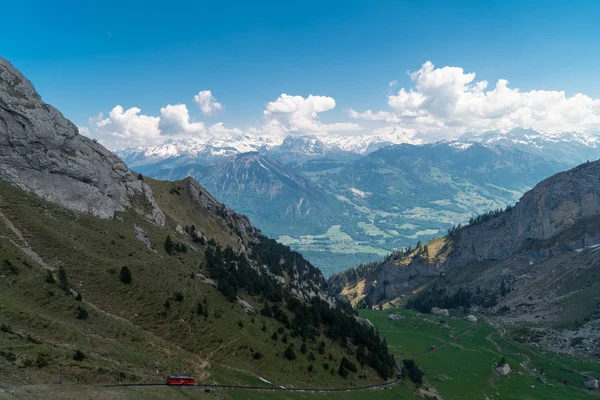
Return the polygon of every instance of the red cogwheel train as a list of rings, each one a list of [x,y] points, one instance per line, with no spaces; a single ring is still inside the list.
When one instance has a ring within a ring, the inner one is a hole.
[[[186,385],[194,385],[195,383],[194,377],[190,376],[169,375],[171,376],[167,376],[167,385],[179,385],[177,386]]]

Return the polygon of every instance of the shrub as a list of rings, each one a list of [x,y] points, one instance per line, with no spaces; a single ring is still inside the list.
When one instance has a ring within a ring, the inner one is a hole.
[[[144,179],[143,175],[140,173],[139,173],[137,177],[138,180],[143,181]]]
[[[89,314],[87,310],[83,308],[79,307],[77,307],[77,319],[83,320],[87,320],[89,316]]]
[[[570,342],[570,346],[574,347],[580,345],[582,342],[583,344],[584,338],[582,337],[574,337]]]
[[[9,333],[13,333],[12,327],[10,325],[2,324],[0,326],[0,331],[2,332]]]
[[[303,342],[301,346],[300,350],[302,354],[306,354],[308,349],[307,348],[306,344]]]
[[[341,361],[341,365],[343,366],[348,370],[352,372],[357,372],[357,369],[356,365],[351,362],[345,357],[343,357]],[[314,355],[313,356],[314,358]]]
[[[343,364],[340,364],[338,371],[339,375],[343,377],[343,378],[347,378],[349,374],[349,371],[345,368]]]
[[[324,363],[323,366],[324,369],[327,370],[329,369],[329,365],[328,363]]]
[[[308,366],[308,372],[313,372],[314,367],[313,366],[312,364]]]
[[[165,239],[164,248],[168,255],[174,254],[173,253],[175,249],[175,245],[172,240],[169,234]]]
[[[312,351],[308,356],[308,360],[311,362],[315,361],[316,359],[316,357]]]
[[[78,292],[76,298],[75,296],[76,301],[82,301],[82,295],[79,293]]]
[[[126,284],[131,284],[132,282],[132,275],[130,270],[127,266],[123,266],[120,271],[120,281]]]
[[[284,329],[283,327],[279,327],[277,330],[277,331],[279,334],[283,334],[284,333]]]
[[[285,358],[291,361],[295,360],[297,358],[295,353],[291,347],[292,346],[288,346],[285,350],[283,355],[284,355]]]
[[[420,370],[412,359],[404,359],[403,362],[403,372],[405,376],[409,376],[407,377],[419,387],[423,382],[422,378],[425,374]]]
[[[9,362],[13,362],[16,361],[17,357],[14,352],[8,351],[0,351],[0,356],[4,358]]]
[[[204,308],[202,302],[198,302],[196,308],[196,313],[199,315],[204,315]]]
[[[237,324],[239,327],[239,328],[243,328],[244,326],[244,325],[243,321],[239,320],[238,319]]]
[[[53,271],[47,270],[46,272],[45,281],[50,284],[54,284],[56,281],[52,272]]]
[[[325,344],[322,340],[319,344],[318,349],[318,353],[320,354],[324,354],[325,350]]]
[[[65,290],[68,290],[68,285],[69,287],[68,281],[64,267],[61,266],[59,269],[58,276],[61,287]]]
[[[265,324],[264,323],[261,329],[263,332],[266,332],[267,328]]]
[[[180,292],[175,292],[173,295],[173,300],[177,302],[182,302],[184,299],[184,295]]]
[[[272,340],[277,341],[278,339],[278,337],[277,332],[273,332],[272,336],[271,337]]]
[[[286,334],[284,334],[282,338],[282,342],[287,344],[288,342],[288,335]]]
[[[263,354],[259,352],[255,352],[253,356],[253,359],[257,360],[263,358]]]
[[[80,350],[76,350],[73,356],[73,359],[76,361],[82,361],[86,358],[85,354],[81,351]]]
[[[167,299],[163,305],[167,310],[171,308],[170,307],[171,305],[169,299],[168,301]]]
[[[39,352],[36,358],[35,364],[38,368],[42,368],[48,365],[50,360],[49,361],[49,357],[46,354],[40,353]]]

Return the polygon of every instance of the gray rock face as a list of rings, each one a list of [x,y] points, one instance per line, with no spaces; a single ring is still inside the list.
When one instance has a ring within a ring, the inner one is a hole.
[[[101,218],[113,218],[116,212],[132,208],[160,225],[164,225],[165,217],[154,201],[151,189],[131,172],[121,160],[99,144],[79,134],[78,128],[53,107],[43,102],[31,83],[5,59],[0,56],[0,178],[12,184],[71,210],[89,213]]]
[[[511,258],[526,258],[532,262],[544,260],[553,255],[561,252],[577,250],[600,242],[600,233],[592,226],[600,216],[600,160],[583,164],[568,171],[557,174],[541,182],[523,196],[515,207],[484,222],[468,226],[459,230],[447,239],[445,245],[446,255],[433,262],[416,257],[405,266],[393,260],[383,263],[368,272],[368,281],[387,282],[385,288],[380,284],[376,285],[376,289],[372,294],[373,298],[393,298],[411,291],[452,269],[483,261],[504,260]]]

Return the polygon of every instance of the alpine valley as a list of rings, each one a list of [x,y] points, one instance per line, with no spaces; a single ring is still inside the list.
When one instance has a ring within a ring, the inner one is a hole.
[[[348,136],[289,136],[283,139],[242,135],[215,139],[191,139],[171,140],[159,146],[124,149],[115,153],[131,168],[155,179],[182,179],[189,176],[195,178],[220,200],[248,217],[264,233],[300,252],[328,276],[347,267],[382,258],[395,250],[429,240],[481,213],[503,208],[516,202],[522,194],[542,179],[586,161],[600,158],[599,135],[567,132],[560,134],[541,133],[530,129],[514,129],[508,132],[492,131],[481,134],[464,134],[455,139],[428,143],[425,137],[392,129],[387,134]]]

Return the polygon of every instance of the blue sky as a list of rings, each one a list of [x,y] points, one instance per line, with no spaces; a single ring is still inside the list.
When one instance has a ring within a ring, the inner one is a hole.
[[[451,65],[476,74],[474,81],[487,80],[491,90],[499,79],[508,79],[510,87],[525,92],[533,90],[564,91],[567,98],[581,92],[590,98],[586,106],[592,114],[585,127],[596,127],[595,100],[600,98],[599,64],[600,58],[600,1],[349,1],[257,2],[239,1],[207,2],[99,1],[20,1],[2,5],[4,17],[0,26],[0,52],[32,81],[43,97],[79,126],[89,126],[88,119],[102,112],[105,117],[114,106],[141,108],[140,114],[158,116],[165,105],[186,104],[191,122],[203,122],[207,127],[222,120],[228,128],[238,127],[242,131],[267,124],[264,109],[284,93],[305,98],[310,94],[335,98],[335,108],[317,112],[319,124],[354,123],[362,127],[348,132],[366,132],[377,124],[382,128],[391,121],[348,118],[348,110],[394,113],[397,124],[418,114],[428,118],[427,126],[410,121],[406,129],[427,130],[434,126],[452,126],[442,111],[426,106],[414,110],[404,104],[391,107],[390,93],[397,94],[399,87],[422,92],[406,72],[419,70],[427,60],[437,68]],[[208,90],[225,108],[214,115],[202,115],[192,99],[200,90]],[[311,123],[278,111],[271,114],[282,133],[298,133]],[[499,126],[461,118],[460,123],[494,128]],[[423,96],[440,96],[438,103],[448,100],[443,89]],[[535,127],[535,120],[512,118]],[[105,129],[122,129],[112,122]],[[186,125],[186,132],[202,132]],[[395,80],[399,83],[390,89],[388,83]]]

